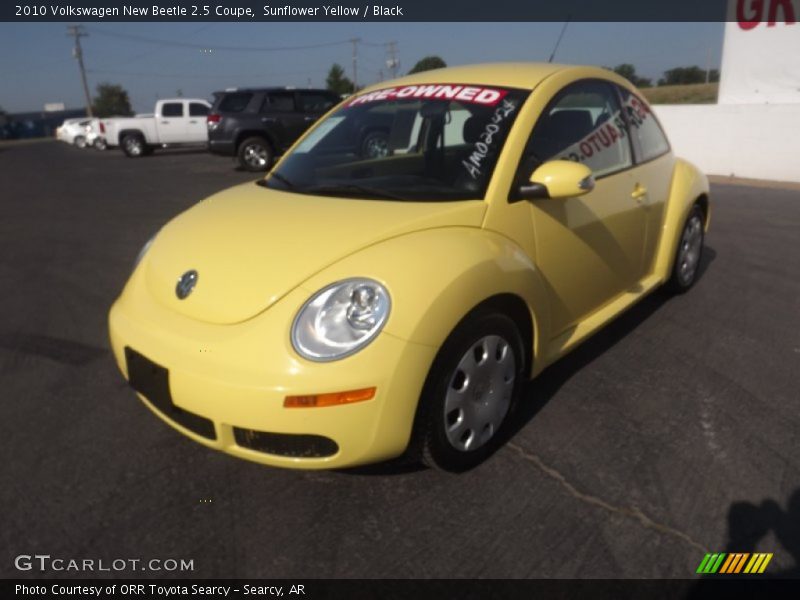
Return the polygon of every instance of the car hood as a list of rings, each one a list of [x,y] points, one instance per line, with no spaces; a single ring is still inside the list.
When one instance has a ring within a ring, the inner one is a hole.
[[[191,318],[217,324],[229,324],[244,321],[262,312],[308,278],[333,263],[363,248],[389,238],[424,229],[455,226],[480,227],[487,206],[481,201],[431,202],[380,201],[304,195],[277,191],[249,183],[215,194],[174,219],[159,232],[148,252],[143,267],[149,292],[163,305]],[[179,299],[175,289],[181,276],[191,270],[198,272],[195,287],[185,299]],[[366,273],[352,273],[356,276],[370,275]]]

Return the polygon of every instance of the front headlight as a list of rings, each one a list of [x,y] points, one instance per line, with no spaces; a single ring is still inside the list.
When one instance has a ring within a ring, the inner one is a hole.
[[[293,323],[291,335],[293,347],[303,357],[313,361],[329,361],[342,358],[358,351],[376,337],[385,324],[389,314],[391,303],[387,290],[376,281],[364,278],[354,278],[335,283],[319,291],[306,302],[297,315]]]

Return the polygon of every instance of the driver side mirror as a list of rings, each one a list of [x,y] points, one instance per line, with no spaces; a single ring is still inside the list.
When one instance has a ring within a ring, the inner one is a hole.
[[[591,171],[587,166],[577,162],[566,160],[553,160],[544,163],[531,174],[528,185],[522,185],[519,189],[520,196],[525,199],[541,199],[545,198],[558,199],[580,196],[592,191],[595,186],[595,181]]]

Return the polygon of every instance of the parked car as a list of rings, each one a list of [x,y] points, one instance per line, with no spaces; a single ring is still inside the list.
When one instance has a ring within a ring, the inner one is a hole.
[[[115,147],[119,145],[128,157],[136,158],[149,154],[156,148],[191,146],[205,146],[208,139],[207,129],[205,119],[211,105],[206,100],[200,99],[175,98],[156,101],[154,115],[138,115],[134,117],[106,119],[103,123],[106,129],[105,139],[108,146]]]
[[[61,141],[74,145],[80,148],[86,147],[86,127],[92,119],[83,118],[78,118],[66,119],[60,127],[56,128],[56,138]]]
[[[231,89],[215,93],[215,98],[211,111],[207,117],[208,131],[208,147],[211,153],[236,157],[240,166],[248,171],[263,171],[271,166],[275,158],[291,146],[299,136],[321,116],[341,100],[337,94],[323,89],[307,89],[297,90],[273,87],[263,88]]]
[[[109,315],[110,337],[117,365],[146,405],[165,422],[193,440],[244,459],[290,468],[337,468],[388,459],[406,453],[440,469],[459,471],[476,466],[501,444],[516,402],[527,401],[527,381],[659,287],[682,294],[697,282],[710,209],[708,180],[696,167],[674,155],[654,112],[629,81],[605,69],[542,63],[481,65],[429,71],[361,91],[347,100],[303,136],[263,180],[238,185],[197,204],[164,226],[142,249],[132,275]],[[376,112],[393,117],[386,155],[375,158],[354,154],[355,138]]]
[[[105,150],[107,146],[105,135],[106,133],[106,128],[102,119],[94,118],[89,121],[85,127],[86,135],[86,145],[99,150]]]

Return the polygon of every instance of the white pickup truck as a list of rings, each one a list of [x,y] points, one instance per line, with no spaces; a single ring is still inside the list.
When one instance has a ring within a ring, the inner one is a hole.
[[[206,118],[211,106],[206,100],[190,98],[162,99],[156,102],[154,114],[137,116],[128,118],[110,118],[102,121],[106,131],[106,142],[109,147],[120,146],[128,157],[136,158],[151,153],[155,148],[194,145],[202,146],[207,144],[208,136]]]

